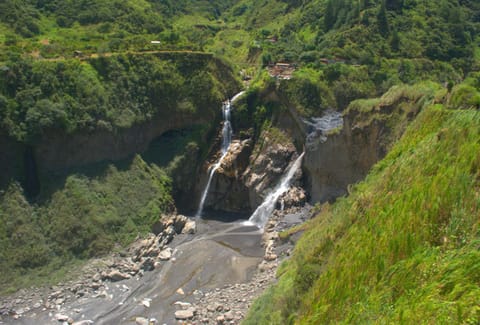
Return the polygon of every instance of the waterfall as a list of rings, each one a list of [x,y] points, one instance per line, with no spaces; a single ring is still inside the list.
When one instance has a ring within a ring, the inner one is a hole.
[[[288,190],[290,186],[290,183],[296,171],[300,168],[302,160],[304,153],[302,153],[289,168],[286,174],[282,178],[279,184],[275,187],[273,191],[268,194],[264,201],[254,212],[249,219],[248,222],[254,224],[263,229],[274,209],[276,203],[280,196]]]
[[[233,102],[241,96],[245,92],[243,91],[236,95],[230,100],[225,101],[222,105],[223,118],[222,137],[221,155],[217,162],[209,168],[209,177],[206,185],[202,194],[199,206],[195,216],[200,219],[202,214],[205,202],[208,195],[209,190],[213,177],[215,173],[221,165],[223,160],[227,154],[232,138],[233,131],[230,120],[231,115],[231,111]]]

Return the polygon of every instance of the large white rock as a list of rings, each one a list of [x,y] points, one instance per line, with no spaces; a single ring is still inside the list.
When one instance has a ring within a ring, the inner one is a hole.
[[[57,313],[59,314],[55,314],[55,319],[60,322],[64,322],[68,320],[69,318],[69,316],[67,315],[61,314]]]
[[[185,224],[182,231],[182,234],[194,234],[196,231],[196,222],[193,220],[188,220]]]
[[[169,247],[165,248],[167,249],[162,250],[158,256],[159,259],[163,261],[165,261],[169,260],[172,256],[173,250]]]
[[[135,319],[135,323],[138,325],[149,325],[149,320],[147,318],[141,317],[136,317]]]
[[[192,307],[185,310],[179,310],[175,312],[175,318],[179,320],[185,320],[192,319],[194,316],[196,312],[196,309]]]
[[[112,270],[111,272],[107,273],[106,278],[111,280],[113,282],[119,281],[123,280],[128,279],[131,277],[129,274],[123,273],[118,270]]]

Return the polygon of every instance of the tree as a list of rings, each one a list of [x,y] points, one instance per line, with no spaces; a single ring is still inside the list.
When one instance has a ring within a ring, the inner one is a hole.
[[[362,0],[362,9],[366,9],[370,7],[371,6],[372,6],[371,0]]]
[[[392,35],[392,37],[390,41],[390,46],[393,52],[398,52],[400,48],[400,38],[397,30],[395,29],[394,28]]]
[[[401,12],[403,8],[404,2],[404,0],[386,0],[386,9],[398,12]]]
[[[333,6],[333,2],[334,1],[330,0],[327,3],[327,5],[325,11],[324,22],[325,30],[327,31],[331,29],[334,25],[336,21],[335,11]]]
[[[379,11],[377,15],[377,22],[380,34],[385,37],[389,35],[390,30],[389,29],[389,25],[387,15],[385,0],[383,0],[380,7]]]

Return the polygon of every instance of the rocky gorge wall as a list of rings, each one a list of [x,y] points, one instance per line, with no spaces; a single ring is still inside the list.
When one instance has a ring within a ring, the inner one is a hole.
[[[374,164],[385,156],[390,147],[403,133],[409,122],[414,119],[423,106],[430,98],[430,93],[415,92],[408,86],[394,87],[381,98],[370,100],[359,100],[351,103],[349,107],[343,114],[343,127],[339,130],[334,130],[324,138],[319,137],[308,143],[303,165],[306,178],[306,189],[310,195],[310,201],[315,202],[331,201],[340,196],[347,194],[349,185],[357,182],[363,179]]]
[[[174,78],[183,78],[184,88],[174,89],[177,93],[171,98],[178,98],[180,102],[172,102],[158,96],[170,88],[168,78],[159,80],[154,79],[155,85],[149,85],[152,92],[146,92],[148,98],[138,98],[139,106],[144,105],[146,101],[152,104],[152,115],[138,116],[137,122],[127,127],[109,126],[104,122],[105,116],[97,116],[96,126],[71,130],[58,127],[43,128],[39,134],[26,140],[18,140],[5,129],[0,136],[0,167],[2,171],[0,178],[0,184],[3,188],[11,179],[19,180],[25,185],[42,174],[57,173],[62,174],[67,173],[76,168],[81,168],[105,161],[115,162],[146,151],[152,141],[169,131],[190,128],[201,125],[197,139],[199,144],[203,145],[210,141],[211,133],[221,117],[221,101],[238,91],[240,85],[231,67],[211,54],[192,52],[156,52],[131,54],[120,56],[90,58],[80,61],[80,65],[84,64],[95,68],[99,79],[105,81],[105,87],[114,87],[118,84],[128,84],[135,81],[134,76],[129,79],[115,79],[115,70],[120,62],[139,73],[145,68],[157,64],[162,66],[169,65],[176,74]],[[187,87],[192,77],[204,76],[214,85],[204,92],[203,96],[194,96],[190,92],[194,91]],[[201,154],[197,148],[194,157],[189,161],[188,168],[195,171],[198,167]],[[111,108],[120,112],[128,108],[120,107]],[[62,61],[50,63],[55,66],[62,66]],[[186,187],[190,189],[193,182],[190,180]],[[178,173],[185,174],[184,167]],[[31,195],[36,196],[38,189]],[[184,107],[186,102],[192,105]],[[188,173],[191,180],[193,173]]]
[[[346,194],[348,185],[355,183],[364,178],[368,171],[379,159],[385,155],[386,148],[380,145],[378,141],[386,132],[385,125],[376,121],[362,128],[352,127],[349,117],[345,116],[343,129],[339,133],[330,135],[324,142],[318,138],[308,145],[307,148],[303,166],[307,177],[307,188],[312,202],[318,202],[331,201],[338,197]]]
[[[193,114],[186,112],[178,112],[171,115],[159,114],[150,121],[125,129],[121,129],[116,132],[101,130],[79,132],[69,135],[54,131],[48,131],[34,147],[35,156],[40,170],[45,171],[52,171],[80,166],[105,160],[119,160],[135,153],[140,153],[146,150],[152,140],[169,130],[180,129],[197,124],[210,124],[215,118],[214,111],[206,110]]]
[[[308,194],[311,203],[330,201],[348,193],[348,186],[362,180],[375,163],[385,156],[393,142],[400,137],[408,124],[418,113],[429,98],[429,93],[413,92],[407,85],[393,88],[382,97],[371,100],[361,100],[353,102],[343,114],[343,127],[322,133],[307,139],[308,127],[294,107],[280,94],[274,91],[263,94],[263,100],[280,102],[283,108],[276,111],[271,118],[271,127],[263,129],[258,138],[238,139],[233,141],[229,152],[214,176],[209,194],[206,201],[206,207],[216,210],[232,212],[251,212],[262,202],[267,192],[274,187],[281,177],[289,163],[305,149],[305,156],[303,162],[303,178],[298,180]],[[197,185],[197,193],[201,192],[201,185],[205,184],[208,168],[213,162],[209,161],[203,167],[203,172]]]
[[[215,174],[205,203],[206,207],[215,210],[240,213],[251,213],[261,204],[268,193],[277,185],[290,163],[300,155],[306,135],[301,123],[300,117],[293,107],[287,108],[285,107],[274,112],[271,118],[270,126],[264,126],[257,137],[251,136],[245,139],[238,139],[233,140],[229,150]],[[207,161],[202,168],[201,174],[197,183],[197,196],[201,193],[204,185],[207,181],[209,168],[219,156],[218,150],[221,139],[217,136],[216,143],[211,150],[214,159]],[[261,95],[263,101],[282,102],[277,92],[269,91]],[[297,179],[297,183],[301,180]]]
[[[261,136],[262,142],[254,145],[252,139],[236,140],[231,144],[229,152],[214,176],[205,204],[210,209],[229,212],[246,213],[251,213],[257,206],[261,204],[268,191],[274,188],[277,184],[291,161],[299,155],[292,142],[277,143],[270,133],[266,130]],[[206,173],[199,185],[199,189],[206,181]]]
[[[194,109],[185,109],[180,107],[180,103],[168,103],[168,109],[163,103],[158,103],[155,108],[157,114],[144,122],[134,124],[128,128],[118,128],[111,130],[99,128],[92,130],[80,130],[68,135],[60,130],[45,130],[44,134],[34,145],[34,153],[40,170],[52,171],[74,167],[106,160],[114,161],[125,158],[135,153],[141,153],[147,149],[151,141],[168,131],[181,129],[195,125],[202,124],[214,127],[214,122],[219,118],[220,110],[210,103]],[[175,65],[178,72],[187,79],[191,71],[202,71],[212,76],[221,87],[215,91],[225,92],[217,95],[221,97],[216,106],[220,107],[220,101],[222,97],[227,98],[239,89],[239,85],[230,67],[210,54],[182,52],[160,52],[156,53],[147,53],[141,56],[147,58],[151,56]],[[90,59],[92,66],[102,66],[101,60],[108,60],[108,57],[98,59]],[[154,101],[156,95],[153,93],[150,100]],[[183,97],[180,93],[178,97]]]
[[[0,131],[0,170],[2,171],[0,174],[0,187],[3,187],[12,178],[19,178],[23,173],[23,158],[25,150],[25,145],[13,139],[7,135]]]

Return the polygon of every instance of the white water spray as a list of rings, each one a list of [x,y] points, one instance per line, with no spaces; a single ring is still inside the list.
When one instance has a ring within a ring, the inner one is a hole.
[[[297,170],[300,168],[302,160],[304,153],[302,153],[289,168],[287,173],[283,176],[280,182],[271,193],[268,194],[264,201],[254,212],[249,219],[247,223],[252,223],[259,227],[259,228],[263,229],[267,222],[275,207],[275,205],[280,196],[287,191],[290,187],[290,183]]]
[[[222,105],[223,116],[222,141],[221,151],[221,155],[217,162],[209,168],[209,177],[206,185],[203,192],[198,209],[196,213],[196,218],[201,218],[202,213],[205,202],[208,195],[209,190],[213,177],[215,173],[221,165],[223,160],[227,154],[232,138],[233,131],[230,120],[231,115],[231,111],[233,102],[241,96],[244,92],[242,91],[236,95],[230,100],[225,101]]]

